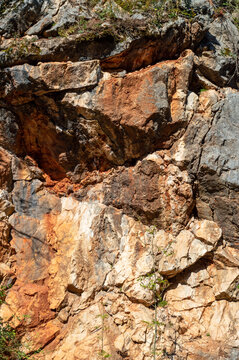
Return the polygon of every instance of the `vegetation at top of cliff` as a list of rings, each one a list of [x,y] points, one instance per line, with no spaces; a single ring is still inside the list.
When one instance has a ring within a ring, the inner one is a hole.
[[[156,11],[160,10],[162,16],[168,17],[170,14],[175,13],[175,15],[180,15],[190,17],[197,12],[206,13],[213,13],[209,9],[211,8],[215,10],[219,8],[229,11],[231,13],[239,8],[239,0],[207,0],[195,3],[194,1],[190,0],[133,0],[129,1],[125,0],[89,0],[89,6],[97,11],[103,10],[105,8],[112,9],[113,12],[122,10],[129,14],[138,13],[150,13],[153,15]]]
[[[104,1],[100,0],[94,0],[89,2],[93,10],[93,17],[102,21],[111,21],[111,23],[115,23],[119,21],[126,23],[126,24],[136,20],[146,25],[161,27],[161,24],[171,19],[175,19],[180,16],[185,18],[192,19],[198,14],[193,8],[186,6],[182,6],[178,0],[135,0],[131,1],[121,0],[108,0]],[[85,28],[89,26],[84,23]]]
[[[195,6],[191,0],[134,0],[130,1],[124,0],[90,0],[89,5],[92,15],[90,19],[82,16],[73,24],[64,25],[58,29],[58,35],[65,37],[70,35],[88,32],[102,29],[110,25],[113,33],[123,33],[127,26],[130,28],[132,23],[134,23],[135,32],[139,28],[147,28],[146,33],[154,32],[154,29],[160,28],[164,23],[170,20],[175,20],[180,17],[187,19],[190,21],[199,14],[205,15],[206,14],[213,18],[222,17],[228,13],[232,14],[232,19],[237,26],[239,23],[238,13],[239,9],[239,0],[221,0],[212,2],[211,0],[203,1],[199,5]],[[117,32],[117,27],[119,28]]]
[[[79,8],[79,13],[71,20],[64,17],[56,19],[30,36],[22,36],[27,34],[20,31],[6,30],[6,36],[8,40],[1,39],[2,41],[0,55],[0,67],[27,62],[46,61],[54,56],[50,52],[54,53],[57,59],[64,59],[68,57],[63,55],[70,49],[76,48],[82,42],[89,42],[108,39],[112,43],[125,43],[125,40],[131,40],[147,37],[159,37],[164,24],[168,22],[173,26],[173,22],[179,19],[185,19],[185,22],[195,22],[203,20],[201,15],[206,15],[205,25],[209,18],[214,19],[218,17],[226,19],[226,14],[231,13],[230,18],[234,19],[234,23],[239,26],[238,12],[239,6],[239,0],[216,1],[208,0],[203,0],[195,2],[194,0],[134,0],[130,1],[122,0],[90,0],[85,7]],[[12,8],[14,4],[25,4],[26,0],[3,0],[0,6],[1,10]],[[235,57],[236,51],[231,54]],[[55,42],[50,40],[58,38]],[[35,22],[31,25],[35,26]]]
[[[98,37],[102,34],[103,36],[107,32],[119,40],[125,37],[129,33],[134,36],[153,35],[166,22],[170,20],[176,20],[179,16],[191,20],[198,14],[193,9],[180,6],[178,1],[170,0],[156,1],[158,0],[135,0],[131,1],[121,0],[111,0],[101,1],[94,0],[89,3],[91,10],[91,19],[80,16],[74,24],[63,25],[57,29],[57,34],[62,37],[68,37],[71,35],[82,34],[86,40]]]

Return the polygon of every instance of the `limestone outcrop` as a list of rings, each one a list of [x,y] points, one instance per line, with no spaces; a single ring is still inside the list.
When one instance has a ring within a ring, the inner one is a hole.
[[[181,2],[173,7],[157,2],[128,5],[121,1],[4,0],[0,7],[0,277],[3,293],[0,297],[0,319],[14,328],[21,338],[21,349],[30,359],[53,360],[95,360],[104,358],[134,360],[166,359],[181,360],[239,360],[239,139],[239,83],[238,64],[239,34],[233,14],[208,1]]]

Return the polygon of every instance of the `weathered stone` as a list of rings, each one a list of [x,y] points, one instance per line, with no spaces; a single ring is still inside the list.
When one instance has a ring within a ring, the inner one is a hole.
[[[6,217],[7,216],[11,215],[14,211],[14,206],[10,200],[11,200],[9,194],[6,190],[0,190],[0,212],[5,213]]]
[[[58,126],[51,121],[49,114],[45,111],[46,103],[41,101],[34,107],[32,103],[17,107],[16,111],[19,112],[24,141],[24,147],[22,150],[24,156],[30,154],[35,164],[30,165],[36,166],[44,170],[53,179],[61,179],[65,177],[67,171],[73,170],[77,163],[77,152],[73,151],[73,149],[76,145],[76,138],[69,132],[62,129],[65,126],[61,124]],[[36,177],[36,169],[29,168],[32,178],[39,177],[39,173]],[[51,109],[49,106],[49,112],[57,115],[57,107],[55,106]]]
[[[5,261],[10,251],[10,244],[9,246],[10,238],[10,233],[11,227],[9,223],[6,219],[7,218],[3,217],[0,222],[0,246],[1,244],[0,257],[1,261]]]
[[[223,299],[238,300],[239,298],[239,291],[238,287],[239,279],[239,269],[231,268],[226,269],[218,270],[216,276],[216,284],[213,289],[214,290],[216,299]]]
[[[238,37],[239,35],[237,27],[232,23],[229,17],[225,15],[220,17],[220,16],[211,23],[208,31],[199,48],[199,58],[195,57],[195,63],[202,75],[203,75],[213,83],[221,87],[229,84],[237,87],[238,75],[236,69],[236,60],[238,45]]]
[[[209,245],[215,246],[221,237],[222,233],[221,229],[218,226],[218,225],[211,221],[205,220],[204,220],[190,226],[190,227],[193,232],[195,236],[195,237]]]
[[[209,1],[199,0],[178,3],[174,10],[172,2],[135,4],[137,10],[127,11],[126,6],[133,6],[133,2],[123,3],[117,0],[86,1],[4,0],[0,6],[0,57],[1,76],[0,105],[0,273],[1,298],[0,318],[13,326],[22,338],[22,350],[31,357],[41,360],[96,360],[107,357],[117,360],[151,360],[154,352],[161,359],[222,360],[237,360],[239,355],[238,312],[239,286],[238,253],[238,149],[237,138],[238,100],[235,51],[238,47],[237,32],[226,14]],[[229,83],[234,89],[222,87]],[[205,35],[205,24],[209,30]]]
[[[55,92],[76,89],[80,90],[88,86],[97,85],[99,67],[97,61],[78,63],[64,63],[64,69],[62,63],[51,63],[35,66],[25,65],[9,68],[9,77],[12,73],[12,81],[7,88],[9,92],[8,101],[18,104],[33,100],[32,96],[38,95],[34,102],[15,107],[24,140],[24,149],[19,148],[19,153],[30,154],[32,158],[36,160],[38,166],[54,179],[61,179],[67,175],[75,182],[83,181],[86,176],[87,171],[98,170],[103,171],[108,169],[114,164],[118,165],[138,158],[145,154],[161,147],[168,147],[180,133],[180,127],[186,126],[189,119],[185,119],[184,112],[188,89],[193,63],[193,55],[192,51],[186,51],[179,60],[171,61],[166,64],[159,64],[144,70],[123,77],[115,77],[105,74],[102,80],[94,90],[74,93],[68,91],[55,100],[49,96],[38,96],[44,92]],[[129,91],[133,86],[134,92]],[[55,77],[59,69],[60,73]]]
[[[104,182],[104,203],[122,209],[127,214],[132,215],[137,218],[146,223],[152,223],[164,229],[172,230],[176,234],[188,220],[193,206],[192,191],[190,184],[190,180],[185,172],[181,172],[177,167],[163,160],[160,154],[154,153],[138,163],[135,167],[122,169],[114,174]]]
[[[48,293],[48,290],[46,286],[39,285],[30,283],[25,283],[17,282],[11,290],[7,295],[6,300],[0,310],[1,317],[5,322],[11,319],[11,324],[16,327],[22,325],[28,328],[35,327],[45,321],[47,322],[54,317],[54,313],[50,311],[47,297]],[[47,333],[45,335],[47,338]]]
[[[217,104],[219,101],[219,94],[214,90],[210,90],[208,91],[203,91],[199,97],[194,93],[190,93],[188,97],[188,106],[189,108],[191,121],[183,137],[177,142],[175,144],[172,149],[172,155],[177,165],[184,168],[187,167],[190,173],[194,175],[197,171],[199,164],[202,143],[211,126],[212,120],[213,122],[214,113],[212,110]],[[192,110],[190,112],[190,106]]]
[[[223,263],[224,265],[234,267],[238,267],[239,265],[239,260],[238,256],[239,254],[239,250],[228,246],[220,246],[215,252],[215,260],[217,260]]]
[[[67,108],[72,107],[76,109],[81,116],[91,120],[96,118],[105,134],[111,141],[111,151],[114,155],[114,163],[121,164],[128,160],[137,158],[160,147],[168,147],[172,142],[174,138],[174,134],[187,123],[183,115],[187,94],[187,89],[193,64],[193,53],[187,50],[179,60],[160,64],[154,66],[128,75],[124,77],[112,77],[104,79],[100,82],[98,87],[92,92],[86,92],[82,94],[68,93],[63,97],[62,104]],[[180,74],[175,78],[174,73]],[[134,92],[129,91],[133,86]]]
[[[198,13],[199,12],[203,14],[205,14],[209,13],[209,14],[213,13],[213,5],[211,1],[203,0],[192,0],[189,2],[184,0],[180,2],[184,7],[187,10],[193,9],[194,11]]]
[[[190,227],[191,231],[185,230],[181,231],[179,235],[175,239],[171,238],[166,241],[160,241],[160,237],[157,241],[157,243],[160,247],[163,256],[161,258],[158,265],[158,270],[161,274],[172,277],[173,276],[194,264],[201,258],[214,249],[221,236],[221,229],[215,223],[206,220],[202,221],[195,221]]]
[[[110,323],[106,316],[105,325],[111,329],[105,332],[105,351],[120,359],[121,354],[128,354],[133,359],[138,353],[137,347],[142,345],[141,352],[150,354],[150,344],[152,340],[153,328],[147,326],[152,322],[153,310],[145,308],[153,303],[154,299],[150,290],[140,285],[142,277],[152,272],[154,265],[151,242],[152,238],[145,226],[124,215],[118,210],[95,203],[81,203],[72,198],[62,198],[62,209],[60,214],[40,216],[34,228],[32,219],[20,215],[11,217],[11,223],[15,230],[13,245],[18,240],[18,247],[14,245],[17,253],[17,277],[25,282],[45,277],[48,285],[48,302],[41,296],[45,309],[57,309],[64,305],[59,314],[59,319],[68,325],[63,333],[65,339],[55,350],[53,338],[61,331],[59,325],[44,320],[46,325],[38,326],[41,336],[36,338],[37,330],[29,331],[24,339],[34,339],[34,346],[42,346],[49,341],[50,355],[45,355],[47,359],[72,358],[78,353],[86,352],[89,357],[89,345],[92,349],[92,359],[96,359],[99,351],[99,329],[102,320],[100,314],[105,311],[110,314]],[[188,285],[177,285],[176,290],[168,290],[167,294],[168,304],[177,312],[183,309],[189,312],[199,306],[207,306],[225,293],[235,298],[235,293],[231,293],[231,286],[236,283],[237,276],[231,272],[225,272],[227,279],[231,279],[231,285],[223,282],[224,274],[220,271],[203,271],[198,278],[187,279]],[[215,239],[211,246],[203,241],[195,238],[192,232],[184,230],[176,237],[177,242],[172,242],[167,249],[167,244],[175,239],[161,230],[154,234],[155,249],[159,249],[167,261],[164,264],[165,274],[167,270],[167,262],[174,257],[174,274],[178,273],[176,258],[184,262],[184,251],[189,249],[188,262],[180,271],[195,263],[213,248],[220,234]],[[14,301],[13,313],[23,308],[21,301],[13,296],[17,285],[13,286],[7,298],[6,305],[2,309],[2,316],[11,316],[8,306]],[[45,244],[36,243],[33,247],[37,248],[39,272],[35,271],[34,254],[27,253],[27,242],[37,239]],[[99,296],[95,305],[89,305],[93,300],[94,294],[100,294],[101,289],[108,289],[102,299],[104,306],[99,308]],[[191,228],[196,229],[202,239],[206,226],[204,221],[192,223]],[[173,349],[169,334],[165,329],[161,348]],[[40,294],[38,289],[29,285],[24,296]],[[209,291],[203,284],[211,279],[217,284]],[[182,242],[187,234],[192,247]],[[54,250],[49,258],[50,252],[48,246],[53,246]],[[210,228],[218,229],[215,224],[210,223]],[[131,320],[134,324],[132,332],[129,325]],[[169,253],[173,245],[176,253]],[[199,242],[204,250],[199,252]],[[45,312],[46,319],[52,313]],[[24,238],[24,246],[19,247]],[[112,346],[107,342],[110,337]],[[193,247],[193,240],[198,243]],[[25,265],[30,265],[31,271]],[[75,314],[73,320],[70,314]],[[33,324],[29,318],[29,325]],[[159,321],[164,322],[163,317]],[[21,229],[24,229],[24,236]]]
[[[0,147],[0,188],[11,190],[12,188],[12,179],[11,162],[12,158],[11,154],[7,152],[7,151]]]
[[[37,66],[33,66],[26,64],[5,69],[9,83],[5,84],[5,88],[2,96],[6,97],[8,101],[13,104],[17,104],[32,101],[32,96],[36,95],[39,96],[45,93],[61,91],[73,89],[80,90],[95,87],[99,81],[100,71],[99,63],[96,59],[92,61],[84,62],[73,62],[62,63],[57,62],[47,63],[41,63]]]
[[[113,35],[110,31],[106,32],[105,29],[97,34],[91,34],[94,46],[92,46],[92,39],[87,39],[85,34],[78,34],[67,37],[61,37],[51,38],[50,34],[48,39],[44,38],[36,39],[34,35],[21,38],[8,40],[5,40],[0,46],[0,65],[5,67],[28,63],[47,62],[62,62],[71,61],[75,62],[98,59],[108,56],[117,48]],[[128,43],[126,40],[123,44],[123,48],[128,47]]]
[[[53,214],[59,212],[61,207],[60,200],[57,196],[49,194],[44,188],[42,183],[39,179],[34,179],[31,183],[26,180],[16,181],[15,184],[12,195],[13,203],[17,212],[34,218],[41,218],[44,214],[53,213]]]
[[[43,175],[44,175],[43,171],[37,167],[31,159],[26,159],[26,162],[23,161],[16,157],[15,156],[12,160],[12,166],[13,180],[15,181],[24,180],[28,181],[34,179],[38,179],[43,181],[45,180]]]
[[[37,327],[37,330],[33,331],[29,331],[22,339],[22,343],[23,345],[22,350],[27,354],[34,352],[36,352],[45,347],[48,343],[53,341],[59,333],[61,329],[61,324],[55,320],[53,320]],[[31,344],[30,346],[28,345],[24,346],[24,344]]]
[[[26,32],[27,35],[36,35],[42,33],[44,29],[48,27],[53,24],[53,17],[49,14],[40,20],[35,24],[29,28]]]
[[[219,101],[218,95],[215,90],[210,90],[203,93],[199,99],[199,105],[187,130],[184,136],[175,147],[173,157],[178,165],[184,167],[187,165],[192,177],[197,177],[198,181],[197,188],[197,199],[196,204],[199,217],[215,221],[222,228],[224,237],[231,242],[236,244],[237,238],[237,224],[234,219],[238,211],[237,201],[238,203],[237,194],[238,186],[237,182],[238,174],[237,176],[238,167],[236,154],[237,150],[238,94],[230,90],[225,91],[225,98]],[[204,111],[202,119],[202,111]]]
[[[17,151],[19,144],[19,128],[15,115],[9,111],[3,108],[0,108],[0,140],[1,146],[5,148],[7,150],[13,151]]]
[[[55,9],[55,14],[59,9],[59,5],[66,6],[66,11],[71,13],[73,8],[73,18],[68,16],[63,8],[58,12],[58,16],[61,12],[61,18],[53,17],[53,21],[57,21],[51,28],[44,31],[43,35],[47,37],[38,39],[33,35],[15,39],[13,35],[13,29],[3,35],[8,38],[13,37],[10,41],[4,39],[3,43],[0,47],[3,51],[0,52],[0,63],[6,67],[18,64],[30,63],[40,61],[48,62],[51,61],[82,61],[96,59],[102,59],[102,65],[104,69],[126,69],[130,71],[138,69],[141,67],[150,65],[166,58],[174,58],[179,56],[182,51],[188,48],[194,48],[202,39],[205,33],[207,20],[201,18],[191,22],[186,19],[180,18],[173,21],[166,22],[160,30],[152,21],[152,16],[146,16],[147,20],[139,20],[127,17],[128,18],[117,23],[96,21],[95,17],[96,13],[88,9],[88,14],[77,10],[77,13],[69,0],[62,4],[57,1]],[[44,17],[36,23],[35,27],[29,27],[27,33],[31,34],[44,28],[44,21],[51,23],[49,18]],[[92,25],[87,24],[87,28],[81,27],[80,22],[82,19],[80,14],[85,18],[93,17]],[[29,5],[25,0],[22,4]],[[48,9],[45,3],[45,11]],[[71,35],[71,29],[73,29],[73,35]],[[51,15],[49,7],[48,14]],[[101,8],[105,5],[101,3]],[[15,15],[10,12],[11,16]],[[59,33],[63,35],[59,37]]]
[[[104,69],[125,69],[128,71],[136,70],[141,67],[145,67],[153,63],[158,62],[166,57],[169,59],[179,56],[182,51],[188,48],[192,48],[202,39],[205,30],[204,25],[200,20],[190,24],[180,17],[179,19],[172,23],[171,22],[167,23],[162,27],[159,38],[154,40],[142,39],[134,41],[132,45],[117,54],[113,54],[107,58],[101,61],[102,67]]]
[[[20,2],[17,0],[15,0],[8,4],[3,3],[1,10],[4,16],[1,16],[0,23],[0,35],[8,37],[15,34],[22,34],[26,30],[37,20],[40,13],[42,5],[47,2],[44,0],[28,1],[24,1]]]
[[[199,180],[199,196],[201,200],[209,204],[210,208],[214,211],[214,220],[222,227],[223,231],[224,237],[231,241],[237,241],[237,226],[234,219],[238,211],[238,201],[237,197],[238,183],[238,161],[235,155],[237,151],[237,132],[238,114],[239,110],[238,105],[238,94],[229,94],[222,103],[222,108],[221,112],[215,119],[205,139],[200,160],[199,172],[198,176]],[[199,212],[200,217],[204,214]],[[228,194],[230,198],[229,201]]]

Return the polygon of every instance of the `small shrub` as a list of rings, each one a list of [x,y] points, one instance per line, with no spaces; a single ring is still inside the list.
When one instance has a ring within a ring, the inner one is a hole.
[[[5,302],[6,294],[7,286],[1,285],[0,288],[0,305],[1,305]]]
[[[26,354],[24,352],[19,349],[21,349],[21,345],[20,338],[16,331],[12,328],[10,324],[5,322],[4,323],[2,319],[0,319],[0,360],[17,360],[26,359],[28,358]]]
[[[104,349],[104,336],[106,329],[107,331],[107,326],[105,325],[105,321],[108,317],[108,315],[104,310],[104,306],[102,302],[102,306],[101,304],[103,311],[97,316],[101,318],[101,326],[99,327],[97,327],[97,329],[101,329],[101,335],[99,336],[100,346],[100,350],[98,353],[99,358],[103,359],[110,358],[111,356],[111,354],[107,353]]]
[[[153,360],[156,360],[157,356],[159,355],[156,350],[157,346],[158,334],[158,327],[165,324],[158,321],[158,307],[164,307],[168,304],[163,298],[163,294],[170,284],[168,280],[158,273],[156,264],[157,260],[157,253],[159,253],[163,256],[170,256],[174,253],[170,242],[166,248],[156,248],[155,243],[154,245],[155,235],[157,230],[155,226],[151,226],[148,230],[147,233],[151,240],[151,247],[150,251],[153,258],[153,268],[151,273],[145,275],[138,278],[138,280],[143,288],[150,290],[153,294],[154,300],[153,305],[154,311],[154,315],[151,323],[146,322],[148,326],[152,327],[154,331],[153,345],[151,349],[153,358]]]
[[[97,12],[97,14],[102,21],[105,21],[107,19],[115,19],[115,15],[111,5],[110,3],[109,5],[105,7],[100,11]]]

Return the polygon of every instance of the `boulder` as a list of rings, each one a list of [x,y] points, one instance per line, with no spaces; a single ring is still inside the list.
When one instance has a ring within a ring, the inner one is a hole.
[[[45,93],[52,92],[63,91],[72,89],[81,90],[96,86],[99,80],[100,72],[99,62],[96,60],[85,62],[68,62],[64,64],[62,62],[42,63],[36,66],[32,66],[27,64],[15,66],[4,70],[8,78],[9,84],[5,83],[5,88],[3,97],[7,97],[8,101],[14,104],[17,104],[31,101],[33,95],[41,95]]]

